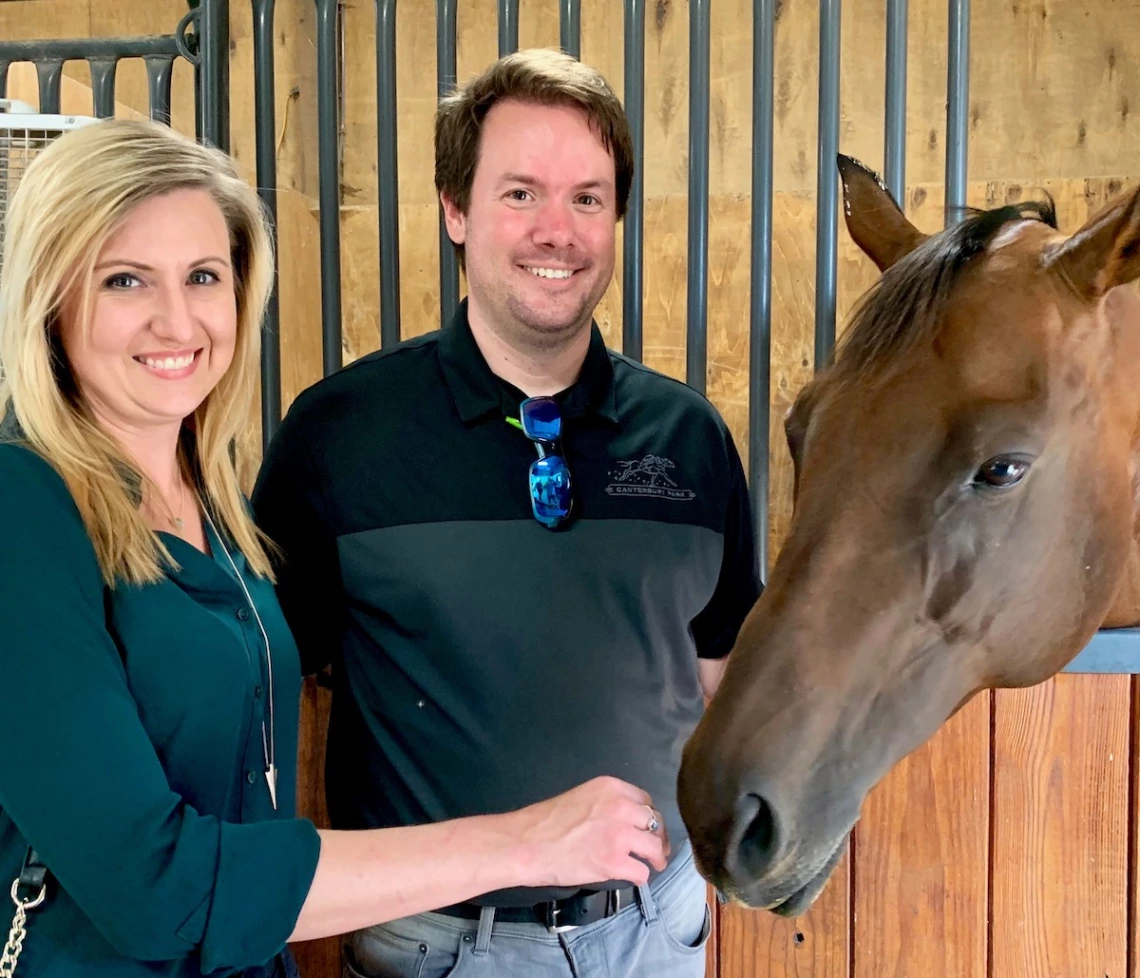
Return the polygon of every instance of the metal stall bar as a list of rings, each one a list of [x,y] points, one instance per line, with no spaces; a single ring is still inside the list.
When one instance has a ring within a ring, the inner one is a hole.
[[[228,153],[230,149],[229,75],[229,0],[201,0],[199,11],[199,48],[201,84],[200,98],[203,140]]]
[[[40,112],[44,114],[56,114],[60,113],[61,95],[61,84],[63,61],[58,59],[36,61],[36,66],[39,94]]]
[[[194,108],[195,114],[195,135],[198,140],[202,140],[202,116],[203,110],[202,87],[202,71],[199,33],[201,29],[200,12],[197,8],[187,11],[180,20],[174,32],[174,38],[178,53],[193,65],[193,84],[196,95]],[[194,31],[189,30],[193,27]]]
[[[946,160],[945,217],[946,226],[956,223],[965,216],[968,136],[969,46],[970,10],[969,0],[949,0],[949,27]]]
[[[147,37],[62,39],[42,41],[0,41],[0,63],[83,60],[92,59],[118,59],[161,55],[173,57],[180,53],[174,35]]]
[[[380,317],[381,347],[387,347],[399,342],[400,334],[398,159],[397,152],[396,0],[376,0],[378,169],[380,274]]]
[[[436,0],[437,22],[437,95],[441,99],[455,89],[457,78],[457,19],[456,0]],[[457,255],[447,232],[443,212],[441,206],[439,220],[440,291],[440,322],[444,327],[450,323],[459,304],[459,268]]]
[[[625,0],[624,53],[624,105],[632,135],[634,158],[634,170],[627,209],[624,219],[622,284],[623,318],[623,354],[639,361],[643,359],[643,213],[644,191],[643,174],[644,152],[644,72],[645,50],[645,0]]]
[[[703,394],[706,388],[707,337],[709,146],[710,23],[709,0],[690,0],[690,80],[689,113],[688,280],[686,336],[686,382]]]
[[[581,34],[581,5],[580,0],[560,0],[560,45],[563,50],[575,58],[580,58]]]
[[[339,370],[342,365],[341,279],[340,254],[339,174],[337,76],[339,63],[337,38],[338,0],[316,0],[319,186],[321,270],[323,370],[325,377]]]
[[[274,31],[275,0],[252,0],[254,57],[256,176],[258,191],[275,234],[278,222],[277,198],[275,98]],[[263,450],[267,448],[281,420],[281,369],[278,284],[279,256],[275,249],[275,277],[261,331],[261,413]]]
[[[908,0],[888,0],[887,9],[885,120],[884,182],[900,208],[905,206],[905,165],[907,74]]]
[[[42,112],[58,111],[63,64],[68,61],[87,60],[90,66],[95,116],[103,118],[113,115],[115,78],[117,62],[127,58],[144,58],[147,69],[151,117],[169,123],[171,76],[174,61],[181,53],[194,61],[192,52],[182,50],[177,34],[148,37],[72,39],[37,41],[0,42],[0,97],[6,96],[8,67],[11,63],[28,62],[36,64]],[[188,14],[180,28],[192,18]]]
[[[498,52],[500,57],[517,51],[519,46],[519,0],[498,0]]]
[[[152,120],[169,125],[171,118],[171,92],[174,57],[156,56],[146,56],[145,61],[148,83],[149,115]]]
[[[753,513],[753,525],[761,582],[766,585],[768,581],[769,429],[771,329],[771,273],[772,269],[774,120],[773,91],[775,79],[774,44],[776,0],[753,0],[753,93],[751,216],[749,415],[749,482]]]
[[[836,315],[838,210],[838,182],[836,168],[839,128],[840,36],[841,0],[820,0],[820,29],[817,186],[817,219],[814,365],[818,371],[829,362],[834,348]]]
[[[88,60],[92,86],[94,115],[98,118],[111,118],[114,114],[115,88],[115,79],[118,60],[113,58],[92,58]]]

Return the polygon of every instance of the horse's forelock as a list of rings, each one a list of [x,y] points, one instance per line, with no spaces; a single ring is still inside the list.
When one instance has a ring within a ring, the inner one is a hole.
[[[862,376],[869,372],[886,370],[917,344],[933,340],[945,322],[945,308],[953,287],[973,258],[982,253],[1002,228],[1016,221],[1037,220],[1053,228],[1057,227],[1054,201],[1047,199],[986,210],[969,209],[969,217],[927,240],[888,269],[861,301],[840,346],[837,358],[837,368]]]

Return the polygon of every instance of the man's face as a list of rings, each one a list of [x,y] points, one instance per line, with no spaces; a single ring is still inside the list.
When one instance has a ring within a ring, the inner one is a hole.
[[[484,120],[481,145],[466,215],[444,197],[447,226],[452,240],[465,246],[470,318],[495,331],[506,342],[527,351],[560,347],[586,327],[613,274],[617,204],[614,160],[581,111],[571,107],[540,105],[509,100],[495,104]]]

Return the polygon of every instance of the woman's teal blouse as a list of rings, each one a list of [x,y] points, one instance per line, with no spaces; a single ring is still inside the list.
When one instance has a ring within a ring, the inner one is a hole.
[[[257,616],[213,535],[211,556],[170,535],[163,538],[178,566],[158,585],[104,587],[91,543],[68,490],[52,466],[20,444],[0,444],[0,888],[6,896],[30,842],[57,882],[45,906],[31,914],[19,971],[40,978],[224,975],[266,962],[281,950],[292,931],[315,871],[321,842],[311,821],[295,818],[297,734],[300,674],[297,652],[269,582],[251,573],[237,551],[230,548],[257,612]],[[258,616],[267,634],[272,661],[273,730],[278,778],[278,809],[272,807],[264,772],[262,722],[269,733],[270,676]]]

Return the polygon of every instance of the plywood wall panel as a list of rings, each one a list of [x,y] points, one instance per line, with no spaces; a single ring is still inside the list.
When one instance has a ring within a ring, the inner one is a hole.
[[[1028,690],[1001,690],[995,694],[994,731],[992,973],[1007,978],[1063,978],[1125,975],[1129,927],[1128,880],[1131,710],[1129,676],[1063,675]]]

